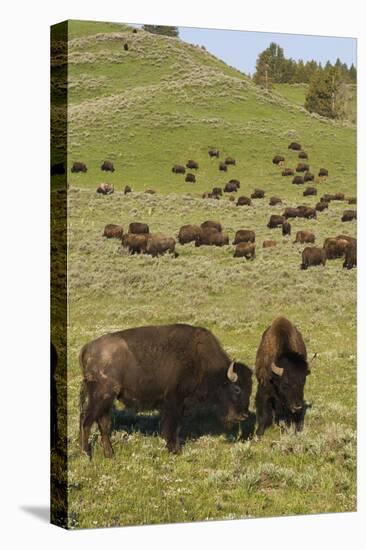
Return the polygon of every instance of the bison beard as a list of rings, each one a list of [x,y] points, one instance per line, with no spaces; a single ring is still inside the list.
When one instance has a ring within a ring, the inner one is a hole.
[[[161,432],[167,443],[168,450],[176,453],[180,451],[179,431],[183,416],[196,401],[215,404],[219,418],[226,424],[238,422],[247,416],[252,385],[250,369],[245,365],[231,361],[213,334],[205,329],[182,324],[171,325],[139,327],[105,335],[85,345],[82,349],[79,357],[83,378],[80,394],[80,448],[90,456],[89,436],[92,424],[96,421],[100,430],[104,456],[111,457],[113,453],[109,437],[111,408],[115,399],[121,400],[125,406],[139,410],[159,410],[161,414]]]

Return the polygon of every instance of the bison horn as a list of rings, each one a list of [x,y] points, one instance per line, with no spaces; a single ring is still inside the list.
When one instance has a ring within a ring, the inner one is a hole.
[[[237,382],[238,378],[237,372],[236,374],[234,371],[234,366],[235,362],[233,361],[230,365],[227,372],[227,376],[230,381],[234,383]]]
[[[271,364],[271,368],[272,372],[279,376],[281,376],[283,375],[284,369],[279,367],[274,363],[276,362],[272,362]]]

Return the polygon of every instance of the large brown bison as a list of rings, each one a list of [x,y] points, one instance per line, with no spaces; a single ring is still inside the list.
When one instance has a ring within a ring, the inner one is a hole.
[[[99,194],[108,195],[114,193],[114,185],[112,184],[105,183],[101,183],[97,188],[96,192]]]
[[[343,264],[343,268],[352,269],[353,267],[357,267],[357,247],[356,243],[349,242],[346,247],[345,252],[345,259]]]
[[[300,213],[298,208],[290,207],[286,207],[282,215],[282,217],[286,219],[290,218],[294,218],[299,217],[299,215]]]
[[[281,166],[283,165],[285,161],[285,157],[281,155],[275,155],[272,160],[272,163],[276,165]]]
[[[208,153],[211,158],[215,157],[218,158],[219,158],[219,150],[214,148],[210,148],[212,149],[209,149]]]
[[[306,247],[302,252],[302,262],[300,266],[301,269],[306,270],[310,266],[316,266],[321,265],[325,266],[327,257],[326,256],[326,252],[324,249],[316,247]]]
[[[134,234],[148,234],[149,232],[149,228],[148,224],[139,222],[132,222],[129,224],[129,228],[128,232]]]
[[[147,240],[145,253],[154,257],[156,257],[168,253],[172,254],[174,257],[178,257],[178,253],[175,252],[175,248],[176,242],[174,238],[166,236],[162,234],[150,234]]]
[[[316,209],[311,207],[304,207],[302,210],[303,217],[309,219],[316,219],[317,217]],[[300,210],[301,210],[299,206],[298,208]]]
[[[328,169],[322,168],[321,167],[318,173],[318,176],[321,177],[328,177],[329,174]]]
[[[312,196],[317,195],[317,189],[314,187],[307,187],[303,192],[303,196]]]
[[[128,233],[123,235],[122,240],[122,244],[124,248],[127,248],[130,254],[141,254],[146,252],[146,248],[149,235],[146,233],[140,234]]]
[[[296,236],[294,243],[314,243],[315,241],[315,236],[311,231],[307,230],[300,230],[302,231],[297,231]]]
[[[336,192],[333,196],[333,200],[340,201],[344,201],[345,199],[345,194],[341,192]]]
[[[237,183],[230,182],[226,184],[225,183],[224,191],[225,193],[229,193],[236,192],[238,188],[236,184]]]
[[[301,148],[301,144],[296,142],[293,142],[289,144],[288,149],[300,151],[302,147]]]
[[[255,257],[255,250],[256,246],[254,243],[250,242],[241,242],[236,245],[236,247],[234,253],[234,257],[246,257],[244,258],[249,259],[253,260]]]
[[[296,168],[296,172],[308,172],[309,170],[309,165],[305,163],[299,163]]]
[[[222,227],[221,223],[213,220],[207,220],[201,224],[201,227],[202,229],[213,228],[220,232],[222,232]]]
[[[103,236],[107,237],[108,238],[113,238],[122,239],[123,234],[123,230],[122,226],[115,224],[107,224],[104,229]]]
[[[276,215],[271,215],[270,218],[269,223],[268,221],[267,227],[271,229],[272,228],[277,228],[278,226],[282,226],[285,220],[285,218],[284,216]]]
[[[195,242],[195,246],[198,247],[202,245],[213,246],[218,246],[220,247],[229,244],[229,239],[228,235],[221,232],[212,227],[208,227],[203,229],[201,234],[197,237]]]
[[[188,224],[181,227],[178,234],[178,240],[181,245],[183,245],[187,243],[195,241],[197,237],[201,236],[202,230],[198,225],[192,225]]]
[[[284,223],[282,225],[282,235],[284,236],[291,235],[291,225],[288,221],[284,221]]]
[[[196,178],[194,174],[190,173],[187,173],[186,177],[185,178],[185,182],[194,183],[196,182]]]
[[[253,193],[251,194],[251,198],[254,199],[260,199],[264,198],[265,194],[264,190],[259,189],[255,189]]]
[[[195,161],[191,159],[186,163],[186,167],[189,169],[196,169],[196,171],[199,167],[199,164]]]
[[[339,258],[343,257],[349,240],[342,238],[326,238],[323,245],[327,259],[330,260]]]
[[[201,402],[214,404],[219,417],[227,425],[236,423],[248,416],[249,401],[252,387],[251,370],[243,364],[232,361],[213,334],[206,329],[182,324],[138,327],[104,335],[82,347],[79,358],[83,378],[80,393],[80,440],[81,450],[91,456],[89,441],[90,431],[94,422],[98,423],[105,458],[111,457],[113,452],[110,440],[110,413],[115,399],[136,410],[159,410],[161,414],[161,433],[166,441],[168,450],[177,454],[181,449],[179,430],[183,417],[194,403]]]
[[[252,203],[250,198],[245,196],[239,196],[236,203],[237,206],[241,206],[245,205],[250,206]]]
[[[184,166],[180,165],[174,165],[172,168],[172,172],[176,174],[184,174],[185,172],[186,171]]]
[[[225,171],[226,173],[227,169],[227,166],[224,162],[220,162],[219,165],[219,170],[221,171]]]
[[[225,164],[228,165],[236,165],[236,161],[235,159],[231,157],[227,157],[225,160]]]
[[[282,204],[282,199],[276,196],[272,196],[274,197],[270,197],[269,204],[270,206],[274,206],[278,204]]]
[[[298,176],[298,175],[294,177],[292,181],[292,184],[297,184],[295,185],[302,184],[304,183],[304,178],[302,176]]]
[[[282,172],[282,176],[284,177],[289,176],[294,176],[294,170],[289,168],[285,168]]]
[[[106,160],[102,163],[101,168],[102,171],[107,171],[114,172],[115,170],[114,166],[112,162],[108,160]]]
[[[341,220],[343,222],[345,222],[355,220],[357,219],[357,211],[355,210],[345,210],[343,213]]]
[[[235,245],[244,242],[255,242],[255,232],[251,230],[250,230],[241,229],[236,231],[235,236],[235,237],[232,244]]]
[[[262,246],[264,248],[271,248],[277,246],[277,241],[273,240],[264,240]]]
[[[228,183],[233,184],[235,184],[238,189],[240,188],[240,184],[241,185],[239,180],[235,179],[230,179]]]
[[[72,173],[80,173],[78,172],[86,173],[87,171],[87,167],[85,163],[81,162],[74,162],[72,167],[71,170]]]
[[[287,425],[295,424],[296,431],[302,431],[306,407],[304,400],[304,389],[307,375],[310,373],[313,362],[308,363],[306,347],[301,334],[294,324],[284,317],[277,317],[263,333],[256,355],[255,371],[258,382],[258,387],[255,400],[258,426],[256,432],[257,436],[262,436],[267,428],[271,426],[274,420],[278,422],[285,421]]]

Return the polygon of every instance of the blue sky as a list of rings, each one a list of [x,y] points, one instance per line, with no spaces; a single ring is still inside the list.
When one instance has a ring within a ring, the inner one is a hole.
[[[276,42],[283,48],[285,57],[297,60],[301,58],[305,61],[313,59],[324,64],[329,60],[333,63],[339,57],[343,63],[356,65],[356,39],[307,35],[285,34],[257,32],[188,28],[190,27],[179,27],[179,34],[181,39],[192,44],[203,45],[212,53],[229,64],[247,74],[255,73],[255,65],[258,54],[268,47],[271,42]]]

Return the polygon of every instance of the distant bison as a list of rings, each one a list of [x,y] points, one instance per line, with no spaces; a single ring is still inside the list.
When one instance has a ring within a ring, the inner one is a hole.
[[[343,268],[351,269],[352,268],[357,266],[357,248],[356,244],[350,242],[346,247],[345,252],[345,259],[343,264]]]
[[[300,230],[302,231],[297,231],[296,236],[294,243],[314,243],[315,241],[315,236],[311,231],[307,230]]]
[[[156,257],[168,253],[172,254],[174,257],[178,257],[178,253],[175,252],[175,248],[176,242],[174,238],[170,237],[160,234],[153,234],[148,236],[145,253],[154,257]]]
[[[132,192],[132,188],[128,185],[126,185],[124,189],[124,193],[125,195]]]
[[[202,245],[215,246],[223,246],[229,244],[229,239],[228,235],[221,232],[211,227],[206,227],[208,228],[203,229],[201,235],[197,237],[195,242],[195,246],[198,247]]]
[[[178,240],[181,245],[183,245],[187,243],[195,241],[197,237],[201,236],[202,230],[198,225],[192,225],[188,224],[181,227],[178,234]]]
[[[149,234],[149,228],[148,224],[139,222],[131,222],[129,226],[129,228],[128,232],[131,234]]]
[[[308,154],[304,151],[300,151],[298,155],[298,158],[303,159],[308,159]]]
[[[195,183],[196,182],[196,178],[194,174],[191,173],[187,173],[186,177],[185,178],[185,182]]]
[[[207,198],[219,200],[220,199],[220,195],[217,194],[212,192],[205,192],[202,194],[202,198],[207,199]]]
[[[72,173],[80,173],[78,172],[86,173],[87,171],[87,167],[85,163],[81,162],[74,162],[72,167],[71,170]]]
[[[251,242],[241,242],[236,245],[236,247],[234,253],[234,257],[245,257],[246,259],[250,259],[253,260],[255,257],[255,244]]]
[[[243,196],[240,196],[237,201],[237,206],[247,205],[250,206],[251,204],[251,199],[247,197]]]
[[[208,153],[211,158],[215,157],[219,158],[219,150],[214,148],[210,148],[212,149],[209,149]]]
[[[172,172],[178,174],[184,174],[186,170],[185,171],[185,167],[181,165],[174,165],[172,168]]]
[[[318,195],[317,194],[317,189],[314,187],[308,187],[304,190],[303,195],[304,196]]]
[[[123,235],[122,239],[122,243],[123,247],[127,248],[130,254],[141,254],[146,252],[146,248],[148,239],[148,233],[140,234],[128,233]]]
[[[112,184],[105,183],[101,183],[97,188],[96,192],[100,194],[107,195],[114,193],[114,185]]]
[[[328,174],[328,170],[324,168],[321,168],[319,171],[318,176],[321,177],[326,177],[330,174]]]
[[[357,211],[355,210],[345,210],[343,213],[341,220],[343,222],[355,220],[357,219]]]
[[[304,182],[313,181],[314,181],[315,177],[313,174],[308,171],[304,174]]]
[[[231,157],[227,157],[225,160],[225,164],[228,165],[236,165],[236,161],[235,159]]]
[[[145,190],[144,193],[152,195],[157,193],[156,192],[154,189],[153,189],[149,188]]]
[[[278,226],[282,226],[285,220],[285,218],[284,216],[276,215],[272,215],[271,214],[270,219],[267,225],[268,228],[277,228]]]
[[[342,201],[346,200],[345,199],[345,194],[340,192],[336,192],[333,196],[333,200]]]
[[[326,253],[324,249],[316,247],[306,247],[302,253],[302,258],[301,269],[306,270],[310,266],[316,266],[321,265],[325,266],[326,262]]]
[[[282,235],[284,236],[291,235],[291,224],[287,221],[285,221],[282,225]]]
[[[305,207],[303,211],[303,217],[309,219],[316,219],[317,217],[317,213],[315,208],[309,207]]]
[[[274,206],[278,204],[282,204],[282,202],[281,198],[274,196],[270,198],[269,203],[270,206]]]
[[[259,189],[255,189],[253,193],[251,194],[251,198],[254,199],[260,199],[264,198],[265,194],[265,192],[263,190]]]
[[[276,165],[281,166],[283,165],[285,161],[285,157],[281,155],[275,155],[272,160],[272,163]]]
[[[327,238],[324,242],[323,246],[327,259],[331,260],[343,257],[347,246],[349,241],[343,238]]]
[[[106,160],[102,163],[101,168],[102,171],[107,171],[114,172],[115,170],[114,166],[112,162],[108,160]]]
[[[235,245],[244,242],[255,242],[255,232],[251,230],[250,230],[241,229],[236,231],[234,241],[233,239],[233,244]]]
[[[129,49],[128,43],[124,43],[124,47],[123,45],[125,51],[128,51]]]
[[[221,171],[225,171],[226,173],[227,169],[227,166],[224,162],[220,162],[219,165],[219,170]]]
[[[305,163],[299,163],[296,168],[296,172],[308,172],[309,170],[309,165]]]
[[[355,197],[352,197],[348,198],[348,204],[357,204],[357,198]]]
[[[288,147],[288,149],[295,150],[299,150],[297,151],[301,150],[301,146],[300,143],[294,142],[292,142]]]
[[[223,196],[222,195],[222,188],[218,187],[214,187],[212,190],[212,194],[215,195]]]
[[[123,234],[123,230],[122,226],[114,224],[107,224],[104,229],[103,236],[104,236],[108,238],[113,238],[122,239]]]
[[[326,209],[328,209],[329,205],[328,202],[322,201],[320,202],[318,202],[315,207],[316,210],[321,212]]]
[[[221,223],[213,220],[207,220],[201,224],[201,227],[202,229],[213,228],[220,232],[222,231],[222,228]]]
[[[197,169],[199,168],[199,164],[196,161],[192,160],[188,160],[187,164],[186,162],[186,167],[189,169]]]
[[[230,182],[226,184],[224,188],[224,192],[229,193],[236,192],[238,188],[236,184],[234,183],[230,183]]]
[[[292,184],[303,184],[304,182],[304,178],[302,176],[298,176],[298,175],[294,177],[292,181]]]
[[[272,247],[277,246],[277,241],[273,240],[264,240],[263,243],[263,248],[268,248]]]
[[[289,168],[285,168],[282,172],[282,176],[286,177],[287,176],[294,176],[294,170]]]
[[[238,189],[240,188],[240,181],[236,179],[230,179],[228,183],[233,184],[235,184]]]

